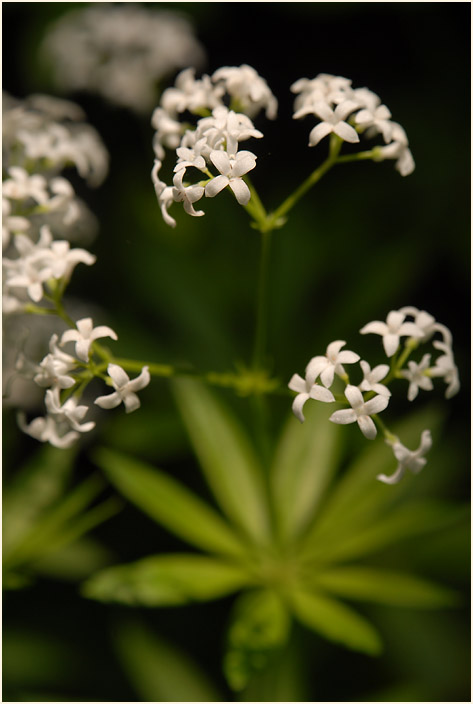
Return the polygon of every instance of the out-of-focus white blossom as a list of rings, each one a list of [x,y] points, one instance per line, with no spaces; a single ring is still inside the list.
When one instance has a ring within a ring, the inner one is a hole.
[[[49,416],[53,416],[57,423],[64,421],[68,423],[72,429],[78,432],[90,432],[95,426],[95,422],[91,421],[84,423],[81,422],[89,409],[87,405],[78,405],[76,398],[72,397],[68,399],[62,404],[61,404],[59,387],[46,390],[45,399],[45,405],[48,412]]]
[[[43,54],[48,61],[58,86],[65,91],[85,90],[97,93],[114,103],[145,113],[151,109],[157,98],[157,85],[161,79],[174,73],[177,69],[190,66],[198,67],[203,63],[205,56],[203,48],[194,35],[190,22],[180,14],[168,11],[159,11],[138,5],[126,4],[99,3],[92,6],[73,10],[64,15],[50,27],[43,44]]]
[[[451,345],[443,341],[435,340],[433,346],[444,353],[435,360],[435,366],[430,371],[431,377],[442,377],[448,386],[445,393],[445,397],[449,399],[459,392],[460,385],[458,369],[455,363]]]
[[[148,385],[150,381],[150,376],[148,366],[144,366],[139,376],[132,380],[130,380],[127,374],[119,365],[113,364],[108,364],[107,372],[111,379],[115,392],[95,399],[95,403],[104,409],[111,409],[124,402],[126,414],[137,410],[140,406],[140,401],[135,392],[139,391]]]
[[[419,389],[429,390],[433,390],[433,383],[430,377],[430,363],[431,355],[426,353],[419,364],[411,360],[408,361],[408,370],[401,370],[400,375],[409,381],[408,396],[408,400],[412,401],[417,397]]]
[[[367,334],[371,333],[380,335],[383,339],[383,345],[387,356],[392,357],[396,352],[399,346],[401,337],[406,336],[418,338],[423,338],[423,332],[412,322],[405,322],[406,314],[400,311],[391,311],[387,317],[386,322],[377,321],[373,321],[364,326],[360,331],[361,334]]]
[[[24,413],[18,413],[18,422],[21,429],[27,434],[39,441],[44,442],[48,442],[57,448],[64,449],[71,447],[79,437],[79,433],[74,430],[69,430],[70,426],[62,420],[57,420],[55,416],[49,415],[45,417],[37,417],[27,425]]]
[[[58,344],[58,335],[53,333],[49,345],[49,352],[40,363],[34,378],[34,382],[42,387],[51,387],[56,386],[61,389],[70,388],[75,385],[75,379],[68,374],[75,369],[77,365],[75,358],[59,349]]]
[[[378,395],[371,399],[365,402],[362,393],[359,388],[348,384],[345,390],[345,395],[351,406],[351,409],[344,409],[336,411],[330,416],[329,420],[338,424],[348,424],[357,422],[364,436],[368,439],[374,439],[377,433],[375,424],[370,416],[381,412],[388,406],[389,398],[384,395]]]
[[[414,451],[409,450],[398,440],[391,444],[395,457],[398,461],[398,465],[396,471],[390,476],[382,474],[378,475],[377,479],[382,482],[390,485],[396,484],[401,480],[408,468],[412,473],[417,474],[425,465],[427,461],[424,456],[430,449],[432,445],[432,440],[430,430],[423,430],[421,437],[421,441],[419,447]]]
[[[223,84],[226,93],[230,95],[237,111],[244,113],[253,118],[259,113],[261,109],[265,109],[266,117],[270,119],[276,119],[278,104],[267,83],[251,66],[244,64],[238,67],[222,67],[213,73],[212,80],[218,85]]]
[[[70,329],[65,331],[62,335],[60,345],[63,346],[69,342],[75,342],[75,352],[77,357],[82,360],[88,363],[90,347],[93,341],[105,337],[110,337],[114,340],[118,339],[117,335],[110,327],[101,325],[101,326],[94,327],[92,318],[84,318],[76,322],[76,329]]]

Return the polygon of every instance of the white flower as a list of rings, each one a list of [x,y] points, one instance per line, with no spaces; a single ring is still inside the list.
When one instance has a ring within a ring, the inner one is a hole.
[[[29,229],[30,225],[29,220],[24,217],[20,216],[11,215],[11,204],[6,198],[2,198],[2,249],[6,250],[10,243],[12,233],[20,233]]]
[[[8,169],[10,177],[2,183],[2,195],[13,200],[26,200],[31,198],[39,204],[43,204],[47,202],[49,198],[46,179],[42,175],[38,174],[29,175],[26,170],[18,166],[13,166]]]
[[[183,130],[181,123],[172,117],[161,107],[157,107],[153,113],[151,123],[156,131],[153,140],[153,146],[156,156],[159,160],[163,160],[165,156],[165,152],[163,145],[171,149],[176,149],[179,145]]]
[[[391,311],[387,317],[386,322],[377,321],[373,321],[365,325],[360,331],[361,334],[373,333],[383,336],[383,344],[387,357],[393,356],[399,347],[400,337],[405,336],[409,336],[419,338],[423,336],[422,331],[412,322],[404,322],[406,314],[400,311]]]
[[[99,397],[95,401],[96,404],[105,409],[111,409],[123,402],[127,413],[137,410],[140,406],[140,401],[135,392],[141,390],[149,384],[150,380],[149,368],[144,366],[139,376],[131,381],[125,371],[119,366],[115,364],[109,364],[107,370],[112,382],[115,391],[111,394]]]
[[[352,408],[336,411],[330,416],[329,420],[338,424],[348,424],[357,422],[364,436],[368,439],[375,439],[377,432],[375,424],[370,416],[384,410],[388,405],[389,401],[388,397],[382,395],[378,395],[366,402],[359,388],[348,384],[345,390],[345,395]]]
[[[295,93],[300,93],[296,99],[294,105],[295,112],[294,119],[308,113],[302,111],[320,102],[337,105],[348,99],[353,99],[354,92],[351,88],[352,80],[339,76],[334,76],[330,74],[320,74],[314,79],[301,78],[291,86],[291,91]]]
[[[198,123],[196,133],[197,139],[203,136],[207,139],[208,145],[214,149],[220,149],[225,143],[225,150],[230,155],[235,155],[238,150],[238,142],[245,141],[252,137],[257,138],[262,138],[263,134],[258,130],[256,130],[250,118],[242,113],[237,113],[223,106],[219,106],[213,110],[211,117],[201,118]]]
[[[371,136],[371,134],[382,133],[385,142],[390,142],[392,131],[391,113],[385,105],[378,105],[370,109],[366,107],[355,114],[355,121],[361,128],[365,130],[369,128],[368,136]]]
[[[207,140],[204,138],[194,141],[195,132],[188,130],[185,135],[181,143],[182,146],[176,149],[176,153],[178,157],[178,161],[174,169],[175,172],[188,167],[194,167],[200,170],[206,170],[206,162],[202,152],[207,145]],[[186,145],[190,142],[193,142],[192,147]]]
[[[422,337],[419,337],[419,342],[426,342],[434,334],[436,330],[440,330],[440,328],[432,315],[425,311],[421,311],[415,307],[411,306],[407,306],[400,309],[400,312],[414,317],[414,323],[422,333]]]
[[[217,84],[222,83],[226,91],[237,103],[239,111],[243,112],[250,117],[255,117],[263,107],[266,111],[266,116],[270,119],[275,119],[277,112],[277,101],[269,88],[267,83],[251,66],[244,64],[238,67],[223,67],[214,72],[211,79]]]
[[[195,80],[195,70],[192,68],[187,68],[179,73],[176,78],[174,86],[166,89],[161,96],[161,104],[163,109],[171,116],[185,111],[196,112],[206,109],[212,109],[222,104],[220,98],[223,94],[223,88],[217,88],[213,85],[209,76],[205,75],[199,80]]]
[[[35,419],[29,424],[26,423],[25,414],[21,413],[18,416],[18,422],[20,427],[25,433],[42,442],[48,442],[55,447],[63,449],[71,447],[79,436],[78,432],[72,430],[63,434],[59,434],[64,427],[64,423],[56,420],[53,416],[39,417]]]
[[[401,370],[400,374],[409,381],[408,396],[408,401],[413,401],[418,395],[419,388],[426,390],[433,390],[433,383],[430,377],[425,374],[429,370],[431,354],[425,354],[419,364],[413,361],[409,361],[408,364],[409,370]]]
[[[321,139],[331,133],[335,134],[345,141],[352,143],[356,143],[360,141],[357,133],[355,129],[344,120],[358,107],[358,103],[347,100],[337,105],[334,111],[325,103],[321,102],[307,108],[306,111],[299,111],[299,115],[313,113],[319,117],[322,121],[311,130],[309,137],[309,145],[314,146],[318,144]]]
[[[292,409],[296,417],[302,422],[304,422],[303,407],[306,401],[310,398],[321,401],[326,403],[335,401],[332,393],[327,389],[315,383],[307,376],[305,380],[297,374],[294,374],[288,384],[289,388],[297,393],[292,405]]]
[[[341,340],[337,340],[328,345],[325,356],[315,356],[309,363],[306,370],[307,376],[313,383],[319,375],[324,386],[328,388],[332,385],[335,374],[341,376],[345,375],[345,371],[342,365],[357,362],[360,358],[358,354],[348,350],[340,351],[346,342]]]
[[[39,365],[37,373],[34,377],[34,382],[42,387],[58,386],[60,389],[72,387],[75,383],[75,379],[67,374],[77,366],[76,360],[72,356],[65,353],[57,347],[58,336],[54,333],[51,338],[49,346],[50,352],[43,359]]]
[[[72,397],[68,399],[61,405],[59,387],[46,390],[45,399],[45,403],[49,416],[53,416],[56,423],[63,421],[67,422],[73,430],[80,432],[90,432],[95,426],[95,422],[92,421],[80,424],[89,409],[84,405],[78,406],[76,398]]]
[[[435,360],[435,365],[430,371],[431,376],[436,377],[443,377],[448,386],[445,393],[445,397],[449,399],[455,395],[460,390],[460,385],[458,369],[454,361],[454,357],[451,347],[448,343],[439,341],[434,341],[433,346],[444,353]]]
[[[94,328],[92,318],[84,318],[76,322],[76,329],[71,329],[64,332],[61,339],[60,345],[62,346],[71,341],[75,341],[75,351],[78,358],[86,362],[89,360],[89,349],[94,340],[105,337],[110,337],[114,340],[118,339],[117,335],[109,326],[98,326]]]
[[[241,205],[245,205],[249,202],[251,195],[248,187],[241,177],[247,173],[256,166],[256,156],[252,153],[248,151],[239,151],[233,159],[225,151],[213,150],[210,155],[210,159],[214,165],[219,170],[220,175],[216,177],[205,186],[205,195],[208,197],[214,197],[227,186],[230,186],[237,200]]]
[[[395,456],[398,461],[398,466],[393,475],[389,476],[382,474],[378,475],[377,479],[382,482],[388,484],[395,484],[399,482],[404,475],[407,468],[416,475],[425,465],[427,461],[423,456],[429,451],[432,445],[431,434],[429,430],[423,430],[421,437],[421,442],[417,450],[411,451],[398,441],[392,444],[393,451]]]
[[[184,186],[183,179],[186,169],[184,168],[176,172],[173,179],[174,187],[172,193],[174,201],[183,203],[184,210],[191,216],[202,216],[205,214],[203,210],[196,211],[193,206],[193,203],[201,199],[204,194],[204,187],[197,185]]]
[[[395,168],[399,171],[402,176],[408,175],[414,171],[415,167],[415,163],[411,152],[408,146],[408,140],[404,129],[397,123],[391,122],[391,133],[390,137],[393,141],[385,146],[376,148],[376,152],[374,158],[375,161],[380,161],[386,159],[396,159]]]
[[[376,366],[372,371],[368,362],[361,360],[360,365],[364,374],[364,378],[358,387],[362,391],[372,391],[385,396],[391,396],[391,392],[388,387],[380,383],[379,382],[385,378],[389,372],[389,365],[383,364]]]

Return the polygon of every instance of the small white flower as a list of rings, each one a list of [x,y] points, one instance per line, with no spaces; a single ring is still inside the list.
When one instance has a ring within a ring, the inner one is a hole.
[[[277,101],[275,97],[272,93],[267,83],[251,66],[244,64],[238,67],[223,67],[214,72],[212,79],[217,85],[220,83],[224,86],[226,91],[237,103],[239,109],[250,117],[255,117],[261,109],[265,108],[266,112],[266,117],[270,119],[275,119],[277,112]]]
[[[358,107],[358,104],[350,100],[346,100],[336,106],[335,110],[325,103],[321,102],[307,108],[306,114],[310,112],[319,117],[322,121],[311,130],[309,137],[309,146],[316,146],[320,140],[329,134],[334,133],[343,140],[352,143],[356,143],[360,141],[356,130],[346,122],[346,118]],[[299,111],[300,116],[305,111]]]
[[[387,356],[390,357],[394,355],[398,348],[400,343],[400,337],[407,336],[418,338],[423,337],[423,332],[412,322],[404,322],[406,314],[400,311],[391,311],[387,317],[386,322],[377,321],[373,321],[365,325],[360,331],[361,334],[373,333],[383,336],[383,345]]]
[[[288,384],[289,388],[297,393],[292,405],[292,409],[296,417],[302,422],[304,422],[303,407],[307,400],[310,398],[321,401],[326,403],[335,401],[332,393],[327,389],[315,383],[309,378],[304,379],[297,374],[294,374]]]
[[[176,172],[173,179],[174,188],[172,192],[174,201],[183,203],[184,210],[191,216],[202,216],[205,214],[203,210],[196,211],[193,206],[193,203],[201,199],[204,194],[204,187],[197,185],[184,186],[183,179],[186,169],[184,168]]]
[[[426,342],[439,328],[433,316],[426,311],[422,311],[412,306],[407,306],[400,309],[400,312],[414,317],[414,323],[422,333],[422,337],[419,338],[419,342]]]
[[[328,388],[332,385],[335,373],[340,376],[345,375],[345,371],[342,365],[354,363],[360,359],[359,355],[351,351],[346,350],[340,351],[346,342],[341,340],[337,340],[328,345],[325,356],[315,356],[309,363],[306,370],[308,378],[314,383],[319,375],[324,386]]]
[[[221,174],[207,184],[205,188],[205,195],[208,197],[214,197],[227,186],[230,186],[237,200],[241,205],[245,205],[249,202],[251,195],[248,187],[241,177],[256,167],[256,156],[252,153],[248,151],[239,151],[233,159],[226,152],[215,150],[210,153],[211,161]]]
[[[429,430],[423,430],[421,437],[421,442],[417,450],[411,451],[398,441],[392,444],[393,451],[395,456],[398,461],[398,466],[393,475],[389,476],[382,474],[378,475],[377,479],[382,482],[388,484],[397,484],[405,474],[406,468],[415,474],[421,471],[427,461],[423,456],[429,451],[432,445],[431,434]]]
[[[109,326],[98,326],[94,328],[92,318],[84,318],[76,322],[76,329],[71,329],[64,332],[61,339],[60,346],[72,341],[76,342],[75,351],[78,358],[86,362],[89,360],[89,350],[91,345],[94,340],[105,337],[110,337],[114,340],[118,339],[117,335]]]
[[[376,414],[384,410],[388,406],[389,400],[387,396],[379,395],[365,402],[362,394],[359,388],[348,384],[345,390],[345,395],[352,408],[336,411],[330,416],[329,420],[338,424],[348,424],[357,422],[363,435],[368,439],[375,439],[377,432],[376,427],[371,417],[372,414]]]
[[[369,363],[361,359],[360,363],[364,376],[364,380],[360,383],[359,388],[362,391],[372,391],[381,395],[387,396],[391,396],[391,392],[388,387],[380,383],[387,375],[389,372],[389,365],[383,364],[377,366],[371,370]]]
[[[72,356],[65,353],[57,347],[58,336],[55,333],[51,338],[49,345],[49,354],[45,356],[39,365],[33,381],[41,387],[57,386],[61,389],[72,387],[75,383],[75,379],[67,374],[76,367],[76,360]]]
[[[413,172],[415,168],[415,163],[411,152],[408,146],[408,140],[404,129],[397,123],[392,122],[391,125],[391,134],[389,138],[393,140],[385,146],[376,148],[376,155],[373,157],[375,161],[380,161],[386,159],[396,159],[395,168],[399,171],[402,176],[406,176]]]
[[[61,406],[59,387],[46,390],[45,399],[45,403],[49,416],[53,416],[57,424],[63,421],[67,422],[73,430],[80,432],[90,432],[95,426],[95,422],[92,421],[80,424],[89,409],[86,405],[77,406],[77,401],[74,397],[68,398]]]
[[[29,175],[26,170],[18,166],[13,166],[8,169],[10,177],[2,183],[2,192],[5,197],[14,200],[25,200],[31,198],[39,204],[43,204],[47,202],[49,198],[46,179],[41,175],[37,174]]]
[[[370,134],[382,133],[385,142],[390,142],[392,131],[391,113],[385,105],[379,105],[371,109],[365,108],[359,111],[355,116],[355,122],[364,130],[369,129],[368,137],[372,135]]]
[[[160,180],[158,174],[163,163],[156,158],[154,164],[151,174],[153,184],[164,221],[171,227],[176,227],[176,220],[170,216],[167,210],[174,201],[173,194],[173,187],[165,185],[167,184]]]
[[[419,388],[426,390],[433,390],[433,383],[430,377],[425,374],[429,370],[431,354],[425,354],[419,364],[413,361],[408,362],[409,370],[403,370],[399,373],[409,381],[408,398],[409,401],[413,401],[418,395]]]
[[[115,408],[123,401],[126,413],[129,413],[140,408],[140,401],[135,392],[141,390],[149,384],[150,380],[149,368],[144,366],[139,376],[132,380],[130,380],[127,374],[119,365],[113,364],[109,364],[107,370],[112,382],[115,391],[111,394],[99,397],[94,402],[102,408],[107,409]]]
[[[435,365],[430,371],[431,376],[436,377],[443,377],[444,380],[448,385],[444,396],[449,399],[455,395],[460,390],[460,385],[458,369],[454,361],[454,357],[451,347],[448,343],[439,341],[434,341],[433,346],[444,353],[435,360]]]
[[[25,415],[21,412],[18,416],[18,423],[21,429],[27,434],[39,441],[43,442],[47,442],[56,447],[62,449],[69,448],[75,443],[79,436],[78,432],[72,430],[64,434],[60,434],[60,430],[64,428],[64,423],[58,422],[53,416],[39,417],[27,424]]]

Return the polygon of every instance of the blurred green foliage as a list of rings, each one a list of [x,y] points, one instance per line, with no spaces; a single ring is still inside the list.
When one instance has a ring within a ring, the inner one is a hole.
[[[285,612],[260,580],[259,590],[177,610],[147,610],[85,600],[76,583],[108,565],[137,564],[155,554],[183,554],[184,542],[238,560],[242,537],[265,535],[259,486],[253,482],[259,449],[248,400],[222,391],[206,435],[198,403],[213,404],[214,393],[180,389],[181,422],[167,383],[154,382],[142,395],[142,409],[128,417],[118,412],[104,419],[100,442],[108,449],[90,455],[130,504],[111,520],[96,526],[116,504],[93,504],[100,492],[87,451],[74,460],[67,453],[39,447],[16,430],[11,411],[4,420],[4,534],[17,558],[3,586],[31,586],[4,596],[4,699],[11,701],[233,700],[220,671],[227,631],[225,670],[234,687],[249,684],[240,698],[250,701],[457,701],[469,699],[469,631],[465,608],[421,612],[420,604],[450,603],[451,592],[469,594],[469,531],[463,508],[469,495],[469,408],[466,390],[444,407],[448,415],[422,409],[414,422],[409,416],[404,428],[417,442],[419,430],[438,419],[435,441],[425,472],[392,488],[373,481],[391,457],[381,442],[366,449],[366,442],[348,429],[342,445],[338,428],[324,421],[310,433],[293,419],[284,430],[289,398],[272,398],[268,432],[278,449],[273,461],[273,488],[282,543],[291,546],[306,534],[312,592],[298,593],[290,608],[306,626],[287,627]],[[187,12],[208,52],[208,71],[248,62],[264,76],[281,103],[277,122],[256,124],[266,135],[259,143],[255,184],[268,207],[275,207],[321,161],[320,152],[307,148],[308,123],[292,121],[290,83],[325,71],[346,76],[378,93],[407,132],[417,167],[413,175],[403,180],[390,164],[355,163],[333,170],[293,211],[286,226],[275,234],[272,254],[268,367],[283,382],[340,335],[350,341],[363,324],[407,303],[426,309],[451,328],[463,389],[468,389],[469,223],[469,3],[295,3],[242,3],[146,3]],[[229,193],[205,204],[206,216],[198,219],[179,213],[176,231],[163,224],[149,177],[153,159],[151,125],[88,94],[74,95],[104,139],[113,157],[109,180],[93,194],[73,183],[100,219],[100,233],[92,248],[99,258],[92,271],[78,271],[71,284],[71,295],[102,307],[103,320],[119,332],[117,354],[162,362],[176,361],[203,370],[230,371],[250,358],[259,240]],[[50,78],[35,57],[48,21],[81,3],[3,3],[4,89],[18,97],[51,89]],[[385,652],[376,659],[329,644],[319,634],[374,651],[380,640],[371,623],[382,636]],[[379,598],[382,589],[368,593],[384,574],[383,599],[402,608],[353,601]],[[206,483],[197,471],[191,441],[205,473]],[[369,554],[369,565],[345,566]],[[418,575],[418,581],[394,577],[399,572]],[[121,567],[109,567],[111,577],[122,577]],[[356,349],[363,355],[370,341],[363,339]],[[35,468],[41,469],[40,489],[34,484]],[[209,485],[222,510],[213,508]],[[71,542],[93,527],[93,536]],[[180,585],[195,584],[179,573]],[[222,425],[222,407],[231,419]],[[343,481],[331,484],[337,471]]]

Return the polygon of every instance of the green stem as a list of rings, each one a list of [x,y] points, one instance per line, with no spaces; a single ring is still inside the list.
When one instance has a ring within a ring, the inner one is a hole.
[[[271,231],[261,231],[261,250],[256,308],[256,327],[252,363],[252,368],[256,372],[262,369],[263,365],[267,335],[268,321],[268,304],[269,262],[271,238]]]

